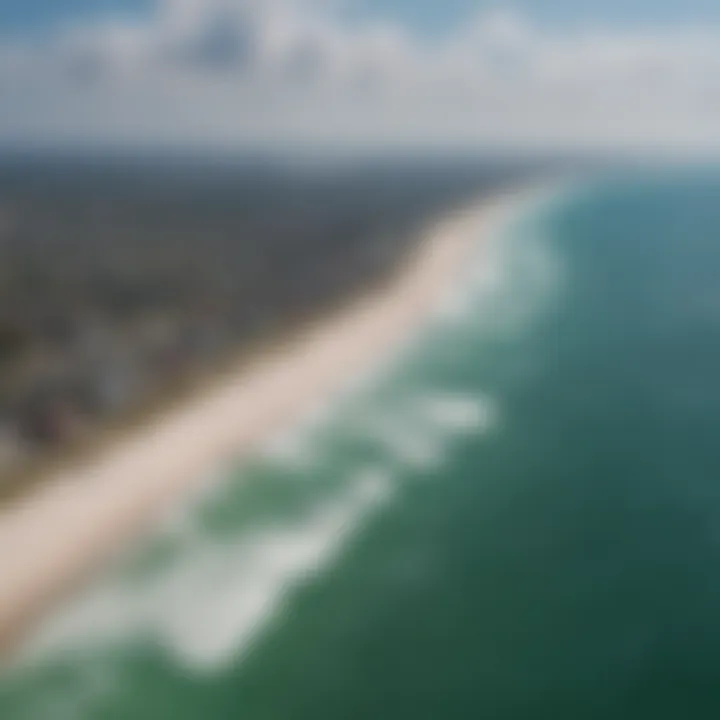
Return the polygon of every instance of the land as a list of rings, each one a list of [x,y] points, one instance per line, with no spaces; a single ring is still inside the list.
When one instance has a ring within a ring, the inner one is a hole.
[[[432,218],[515,179],[522,171],[505,167],[426,167],[343,169],[314,169],[59,161],[11,162],[0,165],[0,501],[24,495],[59,463],[97,450],[129,426],[159,411],[221,370],[281,342],[333,308],[389,281],[414,250],[420,229]]]

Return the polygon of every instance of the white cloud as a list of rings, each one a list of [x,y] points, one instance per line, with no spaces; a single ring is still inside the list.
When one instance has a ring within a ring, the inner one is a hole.
[[[154,16],[143,21],[106,21],[62,31],[44,42],[0,46],[0,91],[4,106],[0,119],[0,139],[33,141],[162,142],[238,147],[265,146],[468,148],[494,146],[655,146],[671,148],[720,148],[720,27],[636,32],[597,28],[554,31],[534,25],[528,18],[507,12],[483,14],[459,27],[452,36],[433,41],[413,35],[407,28],[386,22],[345,22],[340,0],[161,0]]]

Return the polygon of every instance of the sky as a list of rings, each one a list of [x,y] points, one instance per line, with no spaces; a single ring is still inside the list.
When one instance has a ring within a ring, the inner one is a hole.
[[[715,0],[516,0],[511,6],[514,10],[532,14],[544,22],[563,25],[591,21],[620,25],[655,25],[673,23],[720,21],[720,4]],[[59,24],[86,21],[109,15],[142,18],[151,14],[155,3],[151,0],[3,0],[0,4],[0,32],[6,34],[25,34],[51,28]],[[481,8],[492,9],[507,7],[502,1],[480,0],[359,0],[353,4],[359,16],[383,17],[407,24],[422,32],[432,32],[440,28],[444,30]]]
[[[3,146],[57,148],[111,147],[201,149],[224,152],[264,149],[313,153],[410,151],[633,150],[706,154],[720,151],[720,4],[715,0],[518,0],[512,3],[484,0],[0,0],[0,142]]]

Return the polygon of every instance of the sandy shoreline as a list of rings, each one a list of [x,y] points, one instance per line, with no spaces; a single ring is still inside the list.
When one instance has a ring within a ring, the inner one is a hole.
[[[31,496],[0,515],[0,646],[8,647],[55,596],[131,540],[174,500],[183,498],[221,460],[248,453],[299,418],[317,402],[331,397],[361,372],[377,363],[412,336],[431,314],[488,225],[523,203],[527,191],[488,197],[466,211],[444,219],[432,226],[412,259],[385,291],[358,302],[320,323],[279,352],[229,378],[224,384],[176,409],[150,427],[136,429],[104,455],[74,469],[62,471]]]

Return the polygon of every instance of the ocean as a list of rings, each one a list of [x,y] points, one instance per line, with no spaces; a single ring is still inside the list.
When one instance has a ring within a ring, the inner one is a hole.
[[[679,171],[607,177],[554,191],[478,240],[476,256],[424,332],[397,357],[270,444],[249,463],[215,469],[203,490],[168,513],[160,531],[131,550],[45,626],[25,656],[0,682],[1,720],[304,720],[465,719],[514,720],[711,718],[720,712],[720,174]]]

